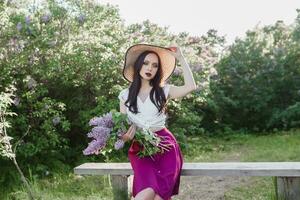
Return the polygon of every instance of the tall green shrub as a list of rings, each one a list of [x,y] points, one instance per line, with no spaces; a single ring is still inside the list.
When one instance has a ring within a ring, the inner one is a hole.
[[[300,87],[299,42],[296,42],[296,33],[297,29],[286,25],[279,20],[275,25],[267,26],[250,31],[248,31],[246,37],[242,39],[237,39],[234,44],[230,47],[228,52],[216,66],[218,74],[216,80],[212,81],[210,87],[212,92],[209,96],[210,108],[213,114],[213,118],[218,126],[228,126],[234,129],[241,129],[243,128],[256,131],[269,130],[277,128],[282,128],[299,127],[299,108],[298,103],[300,99],[299,91]],[[299,19],[296,23],[296,27],[299,27]]]

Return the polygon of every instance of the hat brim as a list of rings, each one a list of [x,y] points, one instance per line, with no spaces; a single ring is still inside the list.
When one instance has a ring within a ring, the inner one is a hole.
[[[126,80],[130,82],[133,82],[134,72],[134,64],[139,55],[143,52],[147,50],[151,50],[155,52],[159,55],[161,61],[161,65],[162,75],[161,82],[164,82],[169,79],[173,72],[174,72],[176,65],[176,58],[171,54],[171,50],[167,48],[155,45],[143,44],[137,44],[128,48],[125,55],[125,61],[123,71],[123,75]]]

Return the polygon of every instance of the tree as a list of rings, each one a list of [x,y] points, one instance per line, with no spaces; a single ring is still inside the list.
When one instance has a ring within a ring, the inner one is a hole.
[[[17,115],[16,113],[9,111],[9,108],[14,101],[12,98],[14,97],[13,91],[14,92],[16,88],[12,85],[7,88],[5,92],[1,92],[0,97],[0,156],[7,158],[11,160],[15,166],[27,191],[28,195],[31,200],[35,199],[32,191],[17,161],[16,156],[16,149],[18,145],[22,138],[17,142],[15,143],[14,148],[12,146],[10,142],[13,138],[9,136],[6,129],[12,127],[7,119],[8,116],[12,116]],[[23,137],[27,135],[29,128],[28,129],[23,136]]]

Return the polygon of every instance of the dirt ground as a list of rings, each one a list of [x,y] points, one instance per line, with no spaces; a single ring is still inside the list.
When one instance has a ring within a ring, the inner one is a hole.
[[[201,176],[188,177],[183,176],[181,179],[180,189],[179,194],[173,197],[172,199],[175,200],[223,200],[225,192],[229,190],[234,187],[242,185],[248,183],[249,177],[225,177],[217,176],[213,177]]]
[[[172,200],[221,200],[225,199],[224,197],[224,193],[235,187],[249,184],[250,180],[250,177],[242,177],[216,176],[212,177],[208,176],[196,176],[190,177],[186,176],[182,176],[181,179],[179,194],[173,197]],[[226,162],[235,162],[240,160],[240,154],[236,153],[226,157],[223,161]]]
[[[250,177],[240,177],[218,176],[212,176],[214,177],[206,176],[182,176],[180,182],[180,187],[179,194],[172,197],[172,200],[221,200],[225,199],[224,194],[231,189],[238,186],[250,184]],[[238,153],[229,156],[222,161],[229,162],[240,161]]]

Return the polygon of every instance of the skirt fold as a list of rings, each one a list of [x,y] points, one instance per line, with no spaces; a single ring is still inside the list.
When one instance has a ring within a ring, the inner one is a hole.
[[[179,146],[174,136],[167,128],[163,128],[163,129],[156,132],[159,136],[165,136],[167,144],[172,144],[173,148],[163,153],[158,153],[153,156],[154,159],[148,157],[140,158],[136,155],[142,147],[137,141],[133,141],[130,148],[128,152],[128,157],[134,172],[132,192],[133,198],[141,191],[146,188],[150,187],[160,196],[165,200],[171,199],[171,196],[178,194],[179,190],[180,180],[180,175],[183,163],[183,157]]]

